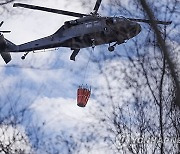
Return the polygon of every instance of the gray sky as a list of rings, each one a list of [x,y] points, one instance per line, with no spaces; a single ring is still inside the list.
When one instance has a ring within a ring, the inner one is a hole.
[[[16,89],[18,91],[22,91],[27,95],[18,102],[21,103],[28,102],[27,98],[37,98],[31,103],[30,108],[34,113],[33,114],[35,121],[46,122],[45,130],[52,132],[59,132],[59,129],[70,130],[77,125],[82,126],[87,123],[92,122],[93,118],[90,116],[89,109],[95,109],[95,100],[91,98],[86,108],[79,108],[76,104],[76,94],[77,86],[74,85],[82,84],[82,78],[84,74],[81,70],[85,69],[84,67],[87,63],[87,59],[88,51],[85,50],[81,51],[87,53],[78,55],[76,62],[72,62],[68,59],[71,53],[69,49],[60,48],[58,51],[41,53],[35,53],[37,54],[30,53],[27,57],[25,61],[21,60],[22,53],[12,54],[12,61],[7,65],[17,65],[21,67],[31,67],[29,66],[44,68],[50,68],[50,70],[45,70],[9,68],[0,67],[1,78],[0,76],[0,81],[5,81],[1,84],[7,90],[2,94],[6,95],[10,93],[10,89]],[[5,24],[3,25],[3,29],[11,30],[11,34],[5,34],[6,38],[16,44],[20,44],[50,35],[57,31],[66,20],[72,20],[76,18],[56,14],[30,10],[26,9],[21,9],[22,12],[7,19],[5,19]],[[69,4],[64,0],[58,1],[46,0],[48,1],[40,0],[36,1],[34,0],[27,4],[37,5],[79,12],[88,13],[86,9],[85,11],[78,2],[74,1]],[[98,76],[95,72],[89,80],[87,76],[86,81],[93,83],[93,80],[102,84],[101,79],[97,80]],[[97,70],[92,64],[91,67],[88,71]],[[18,83],[22,83],[22,87],[15,88]],[[5,66],[3,60],[1,60],[0,65]],[[11,93],[12,99],[16,93]],[[12,8],[18,11],[19,8]],[[44,88],[41,89],[42,84]],[[36,96],[38,92],[40,94]]]
[[[46,122],[44,129],[47,134],[54,132],[54,135],[58,134],[60,129],[61,130],[78,134],[77,130],[72,129],[75,127],[83,128],[83,126],[92,122],[97,122],[92,116],[90,112],[96,110],[97,107],[95,98],[91,97],[86,108],[79,108],[76,104],[76,92],[78,85],[82,84],[86,66],[89,56],[89,51],[83,48],[77,57],[77,61],[75,62],[70,61],[69,58],[72,52],[70,49],[60,48],[56,51],[39,53],[34,54],[30,52],[25,61],[21,60],[22,53],[12,54],[12,61],[7,65],[17,65],[23,68],[6,68],[0,67],[0,81],[2,84],[3,89],[0,95],[5,96],[10,95],[12,99],[16,98],[19,93],[23,97],[19,101],[19,106],[27,104],[30,104],[30,108],[33,113],[33,120],[38,123]],[[76,18],[55,14],[25,9],[21,9],[22,12],[9,18],[4,20],[5,22],[2,28],[6,30],[11,30],[11,34],[5,34],[6,38],[16,44],[20,44],[47,36],[52,34],[60,28],[66,20],[72,20]],[[75,0],[69,3],[65,0],[45,0],[34,0],[27,4],[31,4],[67,10],[83,13],[88,13],[89,9],[82,8],[78,0]],[[100,76],[97,66],[92,63],[90,63],[88,68],[85,82],[92,86],[95,85],[101,87],[106,85],[105,79]],[[108,61],[104,62],[104,66],[103,69],[110,68],[114,66],[122,66],[127,62],[118,60]],[[92,154],[99,153],[105,153],[105,149],[94,147],[91,152]],[[131,97],[129,91],[124,88],[123,94],[128,101]],[[107,45],[102,45],[101,48],[104,52],[109,54],[107,50]],[[118,81],[121,87],[125,87],[124,82],[122,77],[122,81]],[[136,39],[143,36],[146,31],[142,30],[141,34],[136,37]],[[116,86],[117,82],[113,82],[113,78],[109,77],[112,85]],[[5,66],[4,61],[0,59],[0,66]],[[114,97],[116,99],[121,103],[121,99],[117,94],[118,98]],[[127,46],[131,46],[132,41],[128,41]],[[27,69],[30,67],[40,68],[42,69]],[[98,53],[98,47],[96,47],[94,52]],[[16,10],[20,10],[20,8],[12,8]],[[106,112],[110,112],[110,108],[108,108]],[[104,146],[102,142],[98,146]],[[118,53],[123,53],[120,49]],[[95,5],[90,4],[93,8]],[[105,90],[104,93],[109,94]],[[106,2],[102,1],[104,5]],[[19,87],[16,85],[22,85]],[[92,89],[92,95],[94,90]],[[34,100],[31,102],[28,100]]]

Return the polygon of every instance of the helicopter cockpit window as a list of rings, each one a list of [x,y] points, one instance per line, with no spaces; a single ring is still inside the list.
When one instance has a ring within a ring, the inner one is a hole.
[[[94,21],[94,25],[96,26],[100,25],[100,22],[98,21]]]
[[[88,22],[90,23],[86,23],[86,27],[88,28],[92,27],[92,22]]]
[[[117,19],[115,18],[113,18],[113,23],[117,23]]]
[[[65,27],[65,29],[67,29],[71,27],[72,26],[70,22],[68,21],[64,23]]]
[[[128,20],[124,17],[120,17],[122,16],[119,17],[115,20],[118,22],[126,21]]]

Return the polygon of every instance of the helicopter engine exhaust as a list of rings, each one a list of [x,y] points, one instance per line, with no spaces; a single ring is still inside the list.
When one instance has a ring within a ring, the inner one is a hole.
[[[11,56],[9,52],[6,52],[7,44],[7,43],[3,35],[1,33],[0,36],[0,53],[6,64],[11,61]]]

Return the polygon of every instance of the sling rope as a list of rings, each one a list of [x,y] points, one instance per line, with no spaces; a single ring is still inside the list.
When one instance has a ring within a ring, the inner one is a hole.
[[[93,46],[91,52],[90,50],[90,55],[87,63],[85,69],[85,71],[82,84],[84,84],[86,78],[88,65],[89,65],[91,56],[92,56],[92,51],[94,51],[94,47]]]

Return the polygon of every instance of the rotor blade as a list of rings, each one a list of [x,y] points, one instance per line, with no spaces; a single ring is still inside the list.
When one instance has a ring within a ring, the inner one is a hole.
[[[53,13],[66,15],[76,17],[90,16],[86,14],[77,13],[68,11],[60,10],[49,8],[43,7],[32,5],[25,4],[19,3],[14,3],[13,7],[22,7],[31,9],[44,11]]]
[[[12,31],[0,31],[0,33],[10,33]]]
[[[3,25],[4,21],[3,20],[0,24],[0,27]]]
[[[138,19],[130,18],[126,18],[132,21],[139,22],[151,23],[151,21],[146,19]],[[154,21],[158,24],[168,25],[172,23],[172,21],[162,21],[156,20]]]
[[[94,9],[93,9],[95,13],[97,13],[102,1],[103,0],[97,0],[95,5]]]

